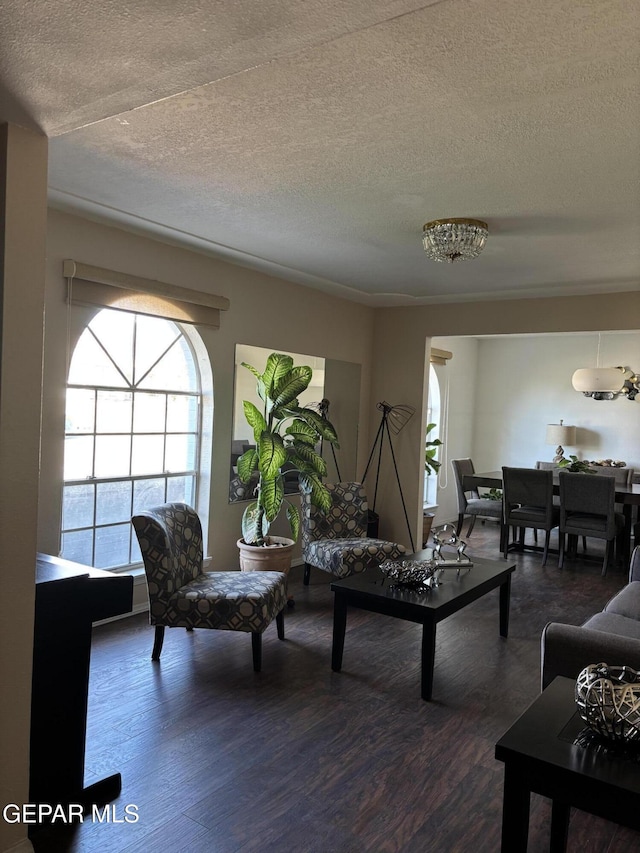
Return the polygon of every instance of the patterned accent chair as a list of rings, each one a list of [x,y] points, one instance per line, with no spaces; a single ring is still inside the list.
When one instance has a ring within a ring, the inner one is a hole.
[[[148,589],[150,625],[155,625],[155,639],[151,660],[159,661],[166,627],[203,628],[251,632],[254,671],[261,670],[262,634],[275,617],[279,639],[284,640],[284,609],[286,605],[286,574],[279,572],[204,572],[201,522],[196,512],[185,503],[168,503],[139,513],[131,518],[142,553]]]
[[[301,518],[302,550],[305,566],[303,583],[308,586],[311,565],[340,578],[361,572],[388,559],[397,559],[405,554],[406,548],[399,544],[366,536],[368,507],[365,491],[361,483],[348,483],[325,484],[331,495],[332,503],[330,510],[325,514],[313,505],[309,493],[301,492]]]

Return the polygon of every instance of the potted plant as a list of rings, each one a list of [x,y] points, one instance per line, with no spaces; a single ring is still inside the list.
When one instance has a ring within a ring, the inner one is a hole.
[[[595,472],[588,461],[579,460],[576,455],[570,455],[569,459],[564,458],[558,461],[558,467],[570,472],[579,473],[595,474]]]
[[[298,397],[309,385],[313,372],[309,366],[294,366],[291,356],[274,352],[268,356],[264,372],[242,361],[242,366],[252,372],[257,381],[257,393],[263,403],[262,412],[250,401],[243,401],[244,415],[253,432],[255,445],[237,459],[238,477],[247,484],[253,476],[257,476],[256,497],[245,509],[242,519],[242,537],[237,543],[240,550],[240,563],[243,570],[267,570],[288,571],[293,547],[298,537],[300,526],[299,508],[285,498],[283,469],[297,471],[300,486],[310,493],[312,502],[325,512],[330,508],[331,498],[321,479],[326,475],[326,464],[315,448],[322,439],[338,447],[337,435],[331,423],[312,408],[299,405]],[[268,535],[269,528],[285,505],[292,539]]]
[[[439,448],[443,443],[440,439],[430,439],[429,435],[436,426],[435,422],[426,425],[425,442],[425,470],[428,475],[437,474],[441,466],[441,462],[435,458]],[[429,512],[423,512],[423,519],[422,544],[425,548],[428,542],[434,517],[434,514]]]
[[[441,466],[441,462],[435,459],[437,452],[437,448],[444,443],[438,438],[431,440],[429,437],[429,433],[436,427],[436,423],[429,423],[426,428],[425,445],[425,469],[428,474],[437,474]]]

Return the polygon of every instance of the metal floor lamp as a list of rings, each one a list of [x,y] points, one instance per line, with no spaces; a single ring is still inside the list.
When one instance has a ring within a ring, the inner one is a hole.
[[[391,453],[394,469],[410,540],[412,551],[416,551],[401,484],[391,437],[391,433],[397,435],[415,413],[415,408],[407,405],[392,406],[385,401],[377,403],[377,408],[382,411],[382,417],[370,454],[361,482],[364,483],[377,447],[378,451],[375,486],[372,510],[375,512],[383,446],[385,434],[386,435]]]

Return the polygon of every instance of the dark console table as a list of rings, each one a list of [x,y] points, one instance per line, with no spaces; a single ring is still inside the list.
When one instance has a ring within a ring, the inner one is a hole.
[[[84,761],[92,622],[131,612],[133,596],[133,578],[86,567],[44,554],[37,554],[30,750],[30,803],[65,804],[105,804],[118,796],[121,788],[121,774],[116,774],[84,788]],[[34,824],[30,829],[36,832],[40,825]]]
[[[530,793],[534,792],[552,800],[550,853],[564,853],[568,834],[570,809],[574,807],[631,828],[640,830],[640,814],[638,807],[640,796],[640,755],[600,746],[598,741],[584,741],[585,726],[577,711],[574,699],[575,681],[558,676],[496,744],[495,756],[505,764],[502,836],[502,853],[526,853],[528,837]]]

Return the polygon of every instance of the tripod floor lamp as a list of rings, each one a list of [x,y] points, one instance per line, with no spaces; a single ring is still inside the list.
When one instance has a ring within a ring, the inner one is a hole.
[[[416,551],[401,484],[391,437],[392,433],[396,435],[403,429],[415,412],[415,408],[407,405],[392,406],[385,401],[377,403],[377,408],[382,411],[382,418],[372,446],[368,461],[361,481],[364,485],[372,461],[377,450],[376,476],[372,509],[375,512],[383,446],[386,435],[391,453],[394,469],[410,540],[412,551]]]

